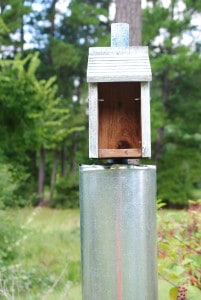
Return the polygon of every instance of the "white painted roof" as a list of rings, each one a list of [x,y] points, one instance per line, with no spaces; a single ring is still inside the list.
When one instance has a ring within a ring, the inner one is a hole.
[[[145,81],[151,81],[152,77],[150,64],[148,52],[148,47],[144,46],[136,46],[132,47],[93,47],[89,48],[88,64],[87,69],[87,82],[125,82],[136,81],[140,82]]]

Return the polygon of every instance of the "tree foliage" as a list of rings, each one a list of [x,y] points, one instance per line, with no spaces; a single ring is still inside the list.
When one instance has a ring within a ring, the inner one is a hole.
[[[159,278],[168,282],[171,286],[169,293],[170,299],[174,300],[185,299],[198,299],[201,292],[200,269],[200,265],[201,261],[200,256],[200,221],[199,223],[200,215],[200,200],[197,202],[190,201],[188,210],[180,212],[180,214],[170,211],[160,211],[158,214],[158,221],[160,225],[158,231],[158,266]]]
[[[152,98],[152,122],[153,133],[152,137],[153,147],[153,157],[158,166],[158,191],[159,197],[171,204],[182,205],[190,198],[197,198],[201,184],[200,177],[200,170],[199,166],[201,162],[200,150],[201,132],[200,122],[201,116],[201,104],[199,100],[199,96],[201,92],[200,77],[201,60],[200,53],[197,49],[197,41],[193,40],[188,45],[182,40],[188,33],[188,36],[195,34],[196,28],[192,23],[192,17],[193,13],[199,13],[200,9],[199,4],[196,8],[193,1],[184,1],[182,7],[180,1],[171,1],[169,6],[164,7],[161,1],[148,1],[149,5],[143,12],[143,31],[144,43],[149,45],[152,65],[153,79],[151,94]],[[150,23],[153,25],[147,30]]]
[[[88,161],[88,130],[86,73],[88,48],[92,46],[109,46],[110,21],[109,10],[111,0],[88,1],[72,0],[61,8],[59,0],[26,0],[22,1],[11,0],[0,2],[0,103],[1,107],[0,116],[0,161],[5,167],[6,172],[11,172],[13,177],[19,175],[17,186],[18,191],[30,193],[38,191],[40,198],[55,198],[62,202],[68,201],[65,191],[66,187],[74,193],[78,186],[77,164]],[[201,92],[200,77],[201,60],[200,55],[200,41],[197,37],[200,30],[195,21],[201,12],[201,6],[198,1],[188,0],[171,0],[168,4],[160,0],[147,0],[142,13],[142,43],[149,46],[153,77],[151,91],[153,162],[157,164],[158,172],[158,196],[171,205],[184,206],[189,198],[200,198],[201,176],[199,166],[201,162],[200,149],[200,134],[201,104],[198,98]],[[50,191],[50,196],[43,195],[45,189]]]
[[[20,0],[22,1],[14,0],[5,1],[7,0],[1,0],[0,7],[0,23],[1,27],[0,32],[0,51],[1,55],[5,56],[9,55],[13,56],[16,52],[21,51],[23,52],[24,46],[24,28],[26,24],[26,20],[31,11],[31,4],[29,0]]]
[[[2,155],[7,162],[11,161],[13,165],[18,167],[22,164],[28,173],[33,171],[28,168],[31,158],[30,153],[37,152],[43,147],[48,150],[54,149],[60,145],[67,136],[76,130],[79,131],[83,128],[73,126],[68,129],[68,120],[70,116],[70,110],[63,105],[61,99],[56,95],[57,91],[57,87],[55,83],[55,78],[52,77],[47,80],[42,79],[38,80],[36,76],[36,71],[40,63],[37,52],[33,55],[31,54],[23,58],[18,55],[16,55],[14,60],[3,60],[1,63],[0,83],[1,100],[0,98],[1,108],[0,125],[1,149]]]

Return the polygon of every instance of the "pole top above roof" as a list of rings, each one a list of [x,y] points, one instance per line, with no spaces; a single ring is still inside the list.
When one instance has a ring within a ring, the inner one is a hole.
[[[129,24],[127,23],[114,23],[112,24],[111,25],[111,47],[125,47],[129,46]]]

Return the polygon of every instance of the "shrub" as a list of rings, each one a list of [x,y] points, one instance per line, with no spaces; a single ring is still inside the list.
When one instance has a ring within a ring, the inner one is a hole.
[[[75,173],[67,177],[63,177],[58,179],[56,185],[55,191],[55,195],[53,200],[50,204],[51,207],[56,208],[78,208],[79,204],[79,184],[78,175],[79,174]]]
[[[15,197],[14,198],[14,194],[17,188],[17,183],[13,180],[11,171],[9,170],[9,166],[5,164],[0,164],[0,192],[1,190],[0,197],[0,208],[3,208],[7,206],[11,206]]]
[[[18,206],[22,207],[26,205],[26,203],[25,199],[21,196],[21,192],[20,191],[22,183],[26,178],[26,174],[22,171],[20,172],[14,169],[12,165],[3,163],[0,163],[0,192],[1,190],[0,197],[0,209],[3,209],[9,207],[14,207]]]
[[[177,212],[171,211],[161,211],[158,217],[159,221],[158,240],[159,275],[173,286],[170,292],[170,299],[186,299],[188,298],[181,298],[182,294],[189,296],[193,299],[193,294],[197,291],[201,290],[201,275],[200,271],[201,257],[200,243],[201,237],[201,228],[200,219],[201,201],[191,201],[189,204],[189,210]]]
[[[0,213],[0,267],[8,265],[17,257],[18,253],[18,247],[17,242],[20,238],[22,234],[22,229],[12,221],[4,216],[3,213]]]

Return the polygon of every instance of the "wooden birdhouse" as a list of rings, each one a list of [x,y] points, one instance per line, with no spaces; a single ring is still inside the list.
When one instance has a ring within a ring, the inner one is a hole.
[[[89,84],[89,158],[132,158],[151,157],[150,120],[150,90],[149,83],[152,77],[150,64],[147,47],[136,46],[134,47],[99,47],[89,48],[89,52],[87,72],[87,81]]]

